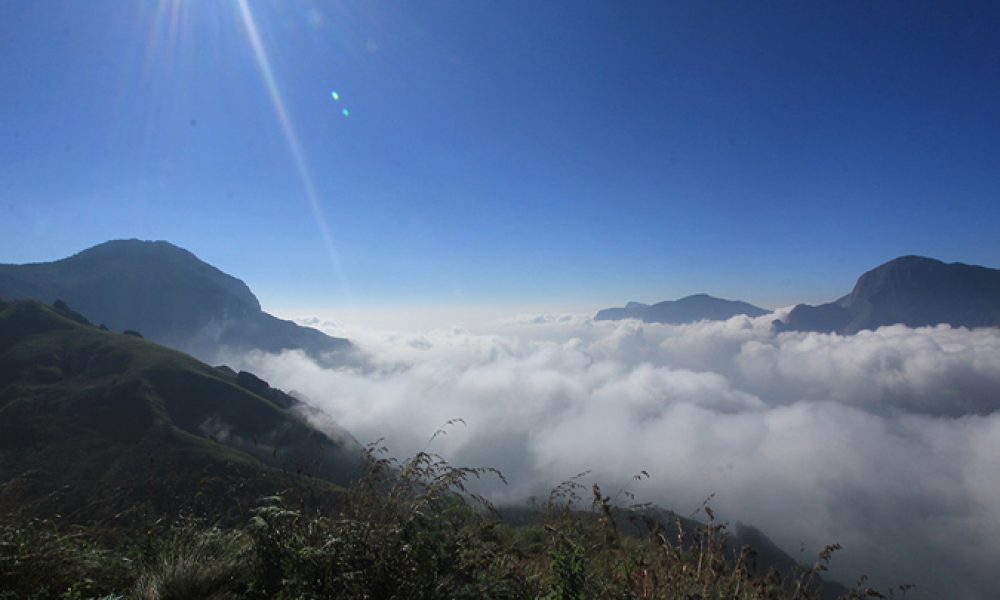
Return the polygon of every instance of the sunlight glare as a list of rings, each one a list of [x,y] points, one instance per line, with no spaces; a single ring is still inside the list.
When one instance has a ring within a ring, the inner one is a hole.
[[[292,120],[286,109],[278,84],[274,76],[269,59],[247,0],[237,0],[241,17],[259,72],[268,92],[277,119],[285,138],[297,170],[302,185],[323,239],[337,278],[343,292],[349,295],[349,289],[334,242],[334,238],[326,220],[308,165],[305,154]],[[338,99],[340,95],[333,91],[334,99]],[[345,117],[348,112],[344,109]]]

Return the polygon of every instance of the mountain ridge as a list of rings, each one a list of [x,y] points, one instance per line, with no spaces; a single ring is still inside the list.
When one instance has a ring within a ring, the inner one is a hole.
[[[594,316],[594,320],[616,320],[634,318],[650,323],[683,324],[704,320],[725,320],[737,315],[744,314],[753,318],[766,314],[770,311],[742,301],[721,299],[704,293],[700,293],[673,300],[663,301],[652,305],[631,301],[624,307],[601,309]]]
[[[873,330],[886,325],[901,324],[911,327],[918,327],[945,324],[955,327],[981,327],[1000,326],[1000,270],[957,262],[951,263],[916,255],[905,255],[886,262],[862,274],[857,280],[851,292],[831,302],[815,306],[803,304],[795,306],[785,319],[775,321],[775,331],[808,331],[849,335],[864,330]]]
[[[191,252],[165,241],[144,241],[132,239],[104,242],[60,260],[19,265],[0,264],[0,297],[11,299],[31,299],[46,303],[63,300],[91,320],[119,331],[126,329],[137,330],[150,339],[214,363],[229,351],[261,350],[267,352],[278,352],[288,349],[301,349],[314,359],[323,360],[350,347],[349,340],[328,336],[317,330],[279,319],[263,311],[259,302],[246,283],[201,260]]]

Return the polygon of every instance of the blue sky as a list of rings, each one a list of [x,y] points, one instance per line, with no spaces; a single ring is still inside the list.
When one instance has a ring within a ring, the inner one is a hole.
[[[167,239],[248,282],[268,309],[442,306],[584,308],[705,292],[771,306],[834,299],[863,271],[902,253],[1000,267],[1000,7],[965,3],[439,2],[90,1],[7,0],[0,10],[0,263],[53,260],[111,238]]]

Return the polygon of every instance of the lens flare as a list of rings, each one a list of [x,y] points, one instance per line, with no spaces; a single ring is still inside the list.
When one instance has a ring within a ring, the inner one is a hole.
[[[348,109],[346,108],[345,108],[341,111],[344,117],[348,117],[349,115],[350,114]]]
[[[345,294],[349,294],[349,289],[342,268],[332,233],[328,225],[311,175],[306,157],[292,120],[286,109],[279,87],[273,73],[272,68],[247,0],[237,0],[241,18],[260,74],[270,97],[275,114],[283,133],[304,191],[323,239],[338,281]],[[340,95],[333,91],[334,99],[338,99]]]
[[[331,94],[332,99],[335,101],[339,101],[340,97],[340,96],[337,91],[332,91]]]

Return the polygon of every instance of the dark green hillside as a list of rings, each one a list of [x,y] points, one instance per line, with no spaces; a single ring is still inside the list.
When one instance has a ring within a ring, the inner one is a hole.
[[[352,437],[334,441],[308,426],[295,412],[296,401],[251,375],[208,366],[188,356],[137,337],[108,332],[77,321],[52,308],[33,301],[0,302],[0,513],[24,513],[49,517],[56,514],[83,522],[140,520],[152,515],[188,510],[211,514],[213,518],[240,517],[260,496],[294,486],[303,497],[329,498],[331,492],[357,474],[359,447]]]

